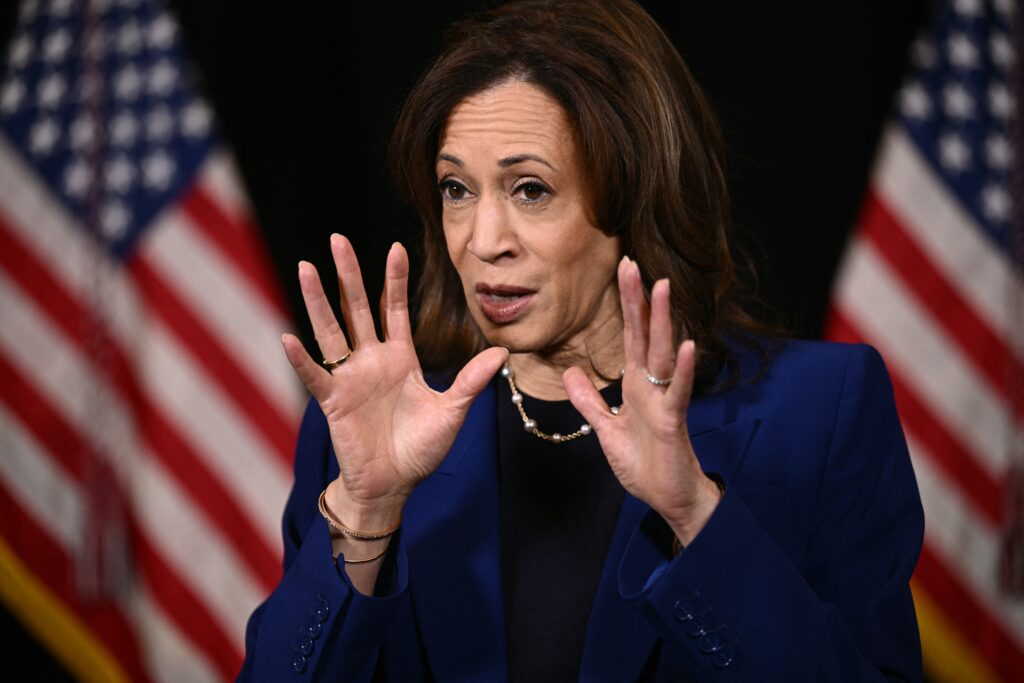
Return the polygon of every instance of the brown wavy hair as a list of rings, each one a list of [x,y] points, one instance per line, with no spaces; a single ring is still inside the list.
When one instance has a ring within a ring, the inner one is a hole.
[[[624,252],[636,261],[648,290],[660,277],[671,279],[670,303],[677,341],[692,337],[698,348],[697,391],[708,389],[725,366],[736,369],[724,337],[759,330],[740,302],[728,237],[730,218],[722,136],[710,106],[678,52],[656,22],[638,5],[628,0],[526,0],[509,3],[467,18],[448,31],[442,54],[412,89],[401,112],[391,140],[391,162],[398,187],[417,209],[424,224],[422,276],[418,285],[418,323],[415,340],[425,369],[457,369],[488,344],[468,310],[460,280],[446,250],[435,170],[439,142],[451,110],[464,99],[513,77],[541,88],[564,108],[575,132],[591,191],[593,214],[600,229],[621,236]]]

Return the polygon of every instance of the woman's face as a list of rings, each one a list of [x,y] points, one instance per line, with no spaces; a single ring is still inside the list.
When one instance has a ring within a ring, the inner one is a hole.
[[[469,309],[489,342],[516,353],[529,352],[581,354],[594,353],[605,341],[614,344],[622,333],[615,273],[621,255],[619,238],[605,234],[592,222],[590,199],[572,127],[560,105],[539,88],[519,80],[510,80],[468,98],[453,109],[442,134],[436,168],[443,205],[443,227],[449,255],[461,279]]]

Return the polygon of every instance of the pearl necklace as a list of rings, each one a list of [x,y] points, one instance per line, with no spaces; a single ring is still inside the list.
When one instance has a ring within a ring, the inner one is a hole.
[[[536,421],[529,417],[523,407],[523,395],[518,390],[514,380],[514,373],[506,363],[500,371],[501,376],[507,380],[511,391],[511,399],[522,418],[524,429],[537,437],[552,443],[558,444],[573,440],[583,436],[589,435],[592,431],[591,424],[583,423],[576,431],[563,435],[557,432],[550,434],[540,431]],[[620,409],[618,405],[610,408],[612,413],[617,415]]]

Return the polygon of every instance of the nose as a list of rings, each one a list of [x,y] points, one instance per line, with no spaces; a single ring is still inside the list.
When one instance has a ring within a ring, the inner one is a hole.
[[[466,249],[479,260],[490,263],[507,256],[514,256],[518,251],[518,245],[508,202],[494,195],[481,197],[476,205],[472,219],[472,233]]]

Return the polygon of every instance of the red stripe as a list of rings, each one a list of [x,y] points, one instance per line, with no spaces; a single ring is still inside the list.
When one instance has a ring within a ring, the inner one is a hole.
[[[934,264],[906,229],[874,192],[868,192],[859,221],[861,234],[877,247],[876,251],[884,258],[903,283],[930,312],[936,323],[946,330],[948,339],[957,344],[967,358],[980,372],[1001,396],[1010,399],[1010,379],[1014,376],[1024,376],[1024,369],[1001,338],[962,297],[956,288]],[[1017,414],[1024,415],[1024,409]]]
[[[232,495],[208,469],[199,454],[175,431],[170,422],[137,387],[133,373],[118,345],[110,339],[107,346],[108,363],[100,369],[106,371],[115,387],[134,411],[140,436],[153,446],[153,452],[178,481],[180,487],[189,493],[191,499],[220,530],[221,536],[233,547],[238,558],[249,566],[262,588],[270,590],[280,577],[279,552],[274,552],[264,541]],[[30,286],[23,290],[75,344],[85,347],[84,331],[75,322],[84,319],[86,314],[71,295],[30,252],[19,243],[10,229],[0,220],[0,266],[9,272],[20,285],[26,280]],[[43,409],[37,404],[36,420],[26,423],[35,431],[45,431],[48,425],[60,421],[59,412],[48,405]]]
[[[136,629],[113,601],[85,601],[74,590],[75,581],[72,558],[58,545],[50,534],[36,523],[35,519],[22,508],[3,482],[0,483],[0,533],[33,574],[84,623],[100,642],[104,644],[133,680],[150,681],[141,658],[139,644],[135,638]]]
[[[1003,489],[1002,484],[994,478],[979,463],[979,458],[937,418],[914,391],[895,365],[889,363],[887,370],[892,380],[897,406],[902,424],[925,448],[938,468],[942,470],[948,479],[956,485],[993,528],[1001,528],[1005,515]],[[831,307],[826,328],[826,337],[837,341],[850,342],[870,342],[838,307]]]
[[[1019,680],[1024,668],[1024,652],[1010,633],[982,606],[931,546],[927,542],[923,548],[914,577],[933,599],[959,633],[992,667],[1006,681]],[[994,583],[997,577],[991,577]]]
[[[233,680],[241,669],[243,633],[232,639],[225,633],[204,604],[168,564],[158,554],[145,533],[135,528],[134,535],[137,561],[156,601],[195,648],[204,654],[226,680]],[[230,577],[221,577],[221,580],[230,581]],[[159,544],[159,538],[154,538],[155,543]]]
[[[158,313],[167,326],[202,365],[204,369],[239,407],[240,411],[254,431],[262,435],[270,446],[270,450],[285,464],[291,465],[291,452],[296,438],[295,427],[278,412],[262,390],[250,379],[248,371],[237,363],[218,338],[205,327],[187,306],[142,257],[130,260],[129,268],[134,280],[147,302],[148,308]]]
[[[229,215],[212,196],[207,193],[201,185],[196,184],[182,197],[182,205],[185,212],[201,232],[228,262],[235,264],[254,289],[260,292],[266,302],[285,319],[289,319],[286,305],[279,289],[270,258],[255,226],[243,217]]]

